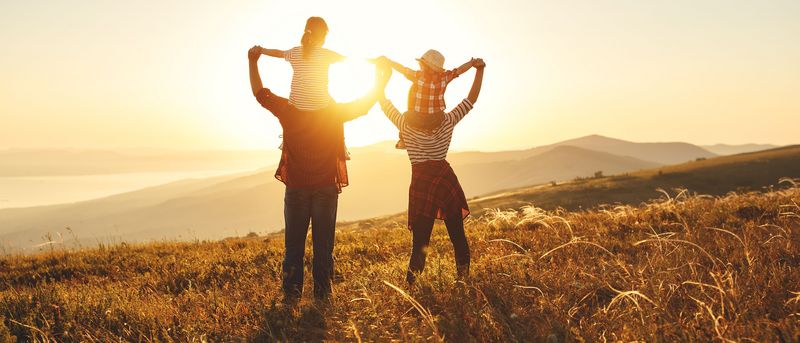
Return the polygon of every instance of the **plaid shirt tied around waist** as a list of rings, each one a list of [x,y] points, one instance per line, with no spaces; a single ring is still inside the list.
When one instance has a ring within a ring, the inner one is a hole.
[[[412,164],[412,178],[409,190],[408,221],[409,229],[414,228],[414,221],[420,218],[448,219],[458,216],[465,218],[470,212],[463,190],[453,170],[446,160],[435,160]]]

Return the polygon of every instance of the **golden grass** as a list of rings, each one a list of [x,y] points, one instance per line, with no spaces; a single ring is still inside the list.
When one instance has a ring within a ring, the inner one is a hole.
[[[516,210],[495,210],[468,221],[467,230],[473,258],[471,278],[465,283],[456,281],[452,250],[444,229],[436,225],[426,270],[413,287],[403,282],[410,249],[410,233],[396,222],[361,230],[343,230],[337,233],[335,290],[329,304],[316,304],[306,299],[290,309],[280,304],[280,270],[283,247],[282,236],[234,239],[217,242],[126,244],[74,252],[55,250],[34,256],[5,256],[0,262],[0,341],[14,336],[21,341],[322,341],[591,341],[800,341],[800,189],[794,179],[765,192],[733,193],[717,197],[693,196],[686,192],[666,192],[664,198],[637,206],[607,206],[585,211],[545,210],[529,205]],[[307,263],[306,292],[311,290],[310,267]]]

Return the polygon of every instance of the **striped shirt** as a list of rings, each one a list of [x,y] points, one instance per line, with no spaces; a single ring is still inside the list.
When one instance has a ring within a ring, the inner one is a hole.
[[[319,47],[311,48],[308,58],[304,57],[303,47],[295,47],[285,52],[284,57],[291,65],[293,69],[293,74],[289,99],[289,103],[296,107],[297,109],[307,111],[323,109],[329,105],[332,101],[328,91],[328,73],[330,64],[341,61],[344,57],[333,51]]]
[[[464,99],[458,106],[449,112],[444,113],[444,117],[441,126],[432,132],[429,133],[412,128],[406,122],[404,115],[399,112],[389,100],[385,100],[381,102],[381,107],[384,113],[392,122],[403,133],[408,155],[412,165],[426,161],[445,160],[448,152],[452,137],[454,127],[474,106],[468,99]]]

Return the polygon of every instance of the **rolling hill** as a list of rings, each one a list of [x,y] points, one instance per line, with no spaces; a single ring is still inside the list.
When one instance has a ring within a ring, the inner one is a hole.
[[[534,156],[523,159],[490,163],[459,165],[453,166],[465,189],[469,189],[469,194],[484,194],[500,190],[507,189],[553,181],[567,180],[578,177],[590,176],[597,171],[601,171],[607,175],[631,171],[653,167],[657,164],[630,157],[625,157],[603,152],[594,151],[572,146],[561,145]]]
[[[701,147],[715,154],[720,155],[731,155],[743,153],[754,152],[778,148],[780,146],[769,144],[743,144],[739,145],[719,144],[713,145],[706,145]]]
[[[525,204],[533,204],[539,207],[550,209],[561,207],[572,210],[591,207],[600,204],[620,204],[635,205],[664,195],[658,189],[666,190],[673,196],[679,192],[675,189],[686,189],[692,193],[712,195],[722,195],[734,191],[744,192],[758,190],[775,184],[782,178],[800,178],[800,144],[764,151],[727,156],[644,170],[627,174],[595,179],[589,179],[565,183],[554,186],[546,185],[535,186],[497,194],[473,201],[477,210],[500,207],[516,207]]]
[[[464,223],[471,254],[470,277],[457,281],[452,246],[440,223],[433,232],[426,267],[412,286],[404,280],[412,238],[410,231],[388,223],[369,223],[358,229],[339,228],[336,235],[333,292],[327,302],[312,301],[310,269],[305,272],[304,295],[297,304],[282,305],[281,281],[284,240],[281,234],[232,238],[219,241],[167,242],[107,245],[73,252],[59,247],[37,254],[0,257],[0,342],[115,342],[119,341],[220,342],[589,342],[617,341],[698,342],[800,342],[800,267],[800,187],[787,183],[769,191],[713,197],[681,196],[678,202],[664,199],[639,206],[573,211],[524,207],[492,212]]]
[[[66,241],[74,234],[79,241],[90,242],[112,240],[136,241],[154,239],[214,239],[229,236],[239,236],[251,231],[261,233],[276,231],[283,227],[282,211],[283,185],[274,180],[271,168],[251,174],[200,180],[190,180],[80,203],[21,209],[0,209],[0,245],[13,248],[33,246],[44,241],[43,236],[57,232],[67,236]],[[470,163],[471,153],[454,153],[450,159],[469,197],[545,182],[571,180],[577,177],[588,177],[601,170],[606,175],[630,172],[660,165],[631,157],[557,143],[531,156],[492,162]],[[410,166],[404,152],[395,150],[388,143],[352,149],[353,159],[349,164],[351,183],[340,196],[338,220],[351,221],[399,212],[407,206],[407,188],[410,181]],[[599,147],[614,146],[613,142],[626,146],[631,146],[603,137],[591,136],[569,142],[584,144],[603,142]],[[507,152],[481,153],[490,161],[501,158],[509,158]],[[630,143],[637,146],[653,148],[653,156],[664,147],[659,144]],[[65,233],[68,226],[72,234]]]
[[[656,143],[643,143],[633,142],[611,138],[599,135],[591,135],[525,150],[492,153],[482,152],[465,152],[454,154],[450,157],[452,164],[483,163],[521,159],[540,154],[558,147],[565,146],[577,147],[621,156],[630,157],[653,163],[665,165],[687,162],[699,158],[709,158],[717,155],[693,144],[678,142]]]
[[[599,178],[585,178],[552,184],[548,183],[512,189],[469,199],[473,218],[482,215],[488,210],[516,208],[531,205],[547,210],[554,210],[558,208],[574,211],[593,208],[599,205],[630,205],[635,206],[648,201],[665,197],[659,189],[666,191],[671,196],[675,196],[685,189],[691,194],[720,196],[733,192],[758,191],[776,184],[783,178],[800,179],[800,144],[764,151],[726,156],[674,165],[659,167]],[[397,225],[405,225],[406,217],[404,211],[395,214],[359,221],[350,222],[341,226],[361,228],[376,225],[388,226]]]

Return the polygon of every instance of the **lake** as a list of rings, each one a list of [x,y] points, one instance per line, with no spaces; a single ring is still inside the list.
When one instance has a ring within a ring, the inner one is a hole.
[[[180,180],[192,178],[204,178],[243,172],[243,170],[217,170],[213,171],[169,172],[128,173],[122,174],[74,176],[9,177],[0,177],[0,209],[37,206],[76,202],[127,192]]]

